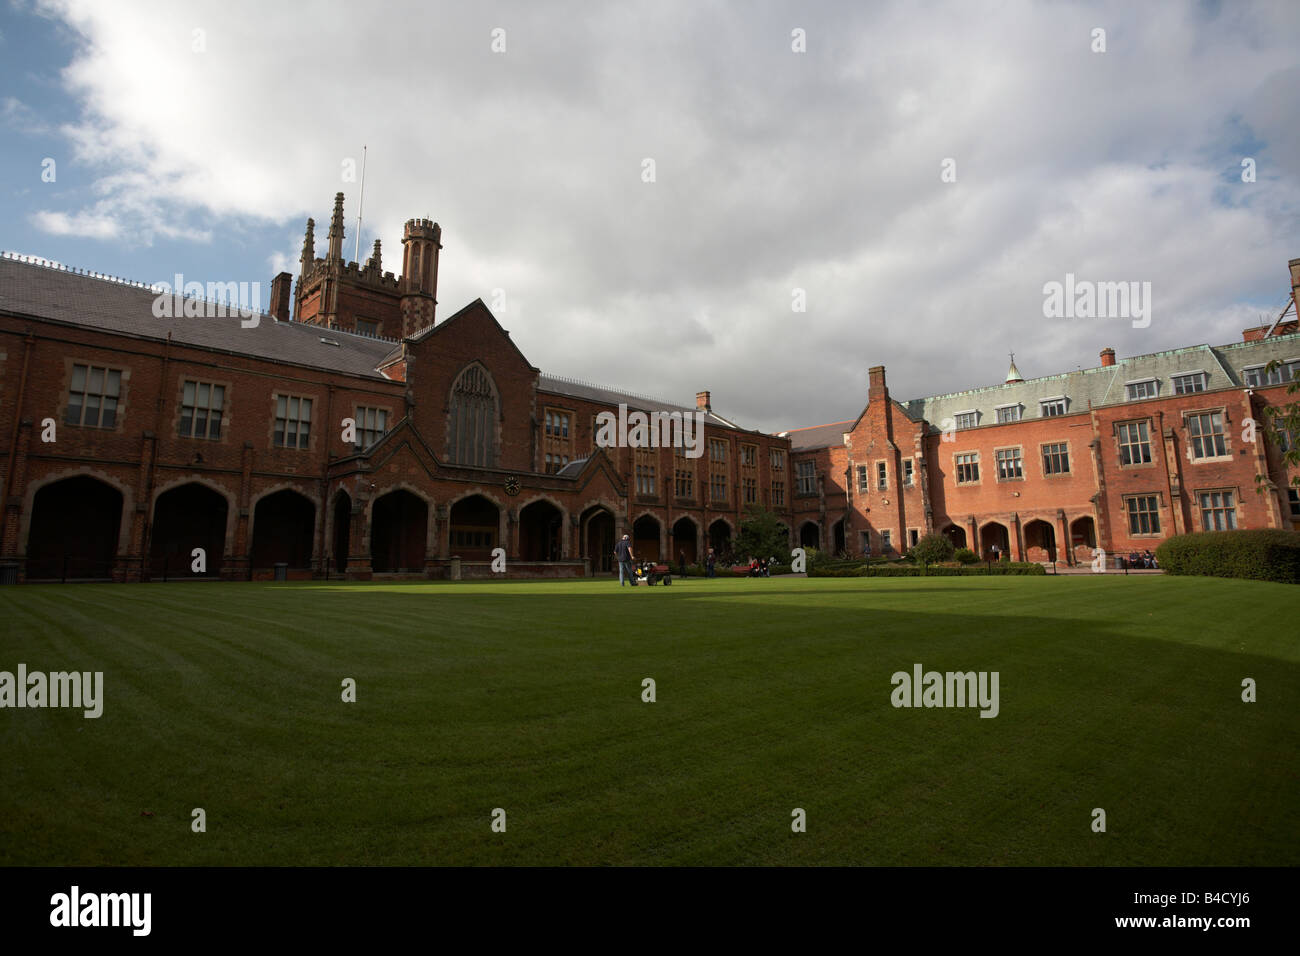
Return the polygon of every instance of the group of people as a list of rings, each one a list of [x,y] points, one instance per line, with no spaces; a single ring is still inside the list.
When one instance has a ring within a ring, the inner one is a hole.
[[[1158,564],[1154,555],[1150,550],[1145,550],[1140,554],[1135,551],[1130,552],[1127,561],[1127,567],[1131,569],[1158,569]]]

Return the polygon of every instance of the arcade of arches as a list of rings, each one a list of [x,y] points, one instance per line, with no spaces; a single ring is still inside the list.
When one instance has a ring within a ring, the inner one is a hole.
[[[589,561],[593,573],[611,573],[619,519],[610,505],[592,504],[572,519],[550,498],[532,501],[510,516],[481,493],[460,498],[439,512],[447,517],[443,543],[433,533],[431,504],[410,489],[393,489],[373,499],[368,520],[346,490],[338,490],[327,508],[328,524],[320,528],[315,501],[295,489],[283,488],[264,495],[253,502],[246,556],[236,555],[231,499],[215,488],[193,480],[158,492],[143,530],[145,578],[191,577],[193,549],[202,548],[207,560],[203,576],[219,577],[229,570],[240,576],[283,564],[304,574],[313,570],[317,559],[316,534],[321,535],[319,565],[331,574],[343,574],[352,561],[376,573],[428,573],[440,546],[466,561],[489,561],[510,525],[520,561],[534,563]],[[26,579],[112,579],[128,537],[123,491],[96,477],[80,475],[58,479],[36,489],[27,540]],[[1019,529],[1019,543],[1003,521],[988,521],[976,527],[978,552],[984,561],[1003,554],[1037,562],[1088,561],[1097,541],[1095,520],[1087,515],[1070,519],[1028,518]],[[693,564],[703,561],[701,547],[712,547],[722,561],[730,556],[733,531],[730,522],[717,518],[704,528],[691,516],[681,516],[668,526],[653,514],[643,513],[629,527],[638,558]],[[844,548],[844,520],[831,523],[828,543],[818,522],[804,521],[798,527],[798,546]],[[967,528],[950,522],[939,530],[958,548],[971,547]],[[1068,528],[1069,548],[1063,548],[1060,537]]]

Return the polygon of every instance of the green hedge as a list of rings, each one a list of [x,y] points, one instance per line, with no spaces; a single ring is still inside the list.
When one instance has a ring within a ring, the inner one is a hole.
[[[715,577],[749,577],[748,572],[733,572],[730,567],[719,564],[715,566]],[[687,564],[687,577],[706,577],[706,569],[702,564]],[[771,576],[787,575],[791,573],[791,566],[787,563],[770,569]],[[679,576],[678,564],[674,561],[671,565],[671,575]]]
[[[875,566],[846,569],[816,569],[809,572],[809,577],[897,577],[954,576],[1045,575],[1046,571],[1042,565],[1035,563],[1002,562],[989,567],[984,565],[964,567],[933,566],[926,568],[899,566]]]
[[[1238,578],[1286,583],[1300,583],[1300,535],[1293,531],[1269,529],[1193,533],[1172,537],[1160,544],[1156,552],[1157,563],[1166,573],[1188,575]]]

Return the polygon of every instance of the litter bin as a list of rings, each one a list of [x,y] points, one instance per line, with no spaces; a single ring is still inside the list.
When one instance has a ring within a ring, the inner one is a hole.
[[[11,585],[16,585],[18,582],[19,564],[15,562],[0,563],[0,586]]]
[[[274,563],[274,581],[281,582],[287,581],[288,562]]]

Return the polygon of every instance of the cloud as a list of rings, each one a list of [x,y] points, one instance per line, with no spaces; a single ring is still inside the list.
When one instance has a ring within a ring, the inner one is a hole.
[[[1300,11],[1290,4],[1236,3],[1226,10],[1160,5],[929,4],[591,4],[392,5],[372,18],[341,2],[301,11],[234,0],[177,5],[54,0],[44,4],[85,40],[62,76],[84,111],[66,131],[77,161],[100,171],[94,203],[48,223],[117,223],[113,237],[146,244],[159,235],[210,242],[240,221],[300,227],[312,214],[323,237],[335,191],[347,192],[347,251],[352,251],[359,183],[343,180],[344,164],[369,144],[362,260],[376,234],[395,269],[403,220],[430,215],[445,229],[439,296],[442,314],[503,289],[502,320],[531,361],[545,370],[684,401],[707,387],[720,411],[748,425],[778,428],[855,416],[865,400],[866,367],[886,363],[892,392],[902,399],[1001,381],[1009,349],[1027,376],[1092,364],[1104,344],[1128,354],[1235,337],[1243,302],[1277,297],[1300,223],[1295,36],[1300,35]],[[1068,272],[1099,279],[1152,281],[1156,309],[1150,329],[1044,320],[1041,285]],[[295,270],[300,240],[257,252],[255,264]],[[1259,145],[1259,181],[1240,183],[1238,137]],[[1091,52],[1092,28],[1107,28],[1107,52]],[[807,53],[791,51],[792,28],[806,30]],[[806,290],[807,312],[792,312],[792,289]],[[957,181],[941,181],[941,162],[955,159]],[[493,29],[505,30],[506,52],[491,52]],[[644,159],[655,160],[655,182],[642,181]]]
[[[33,214],[33,224],[42,231],[57,236],[70,236],[97,239],[115,239],[122,233],[118,223],[110,217],[88,213],[70,214],[59,211],[42,210]]]

